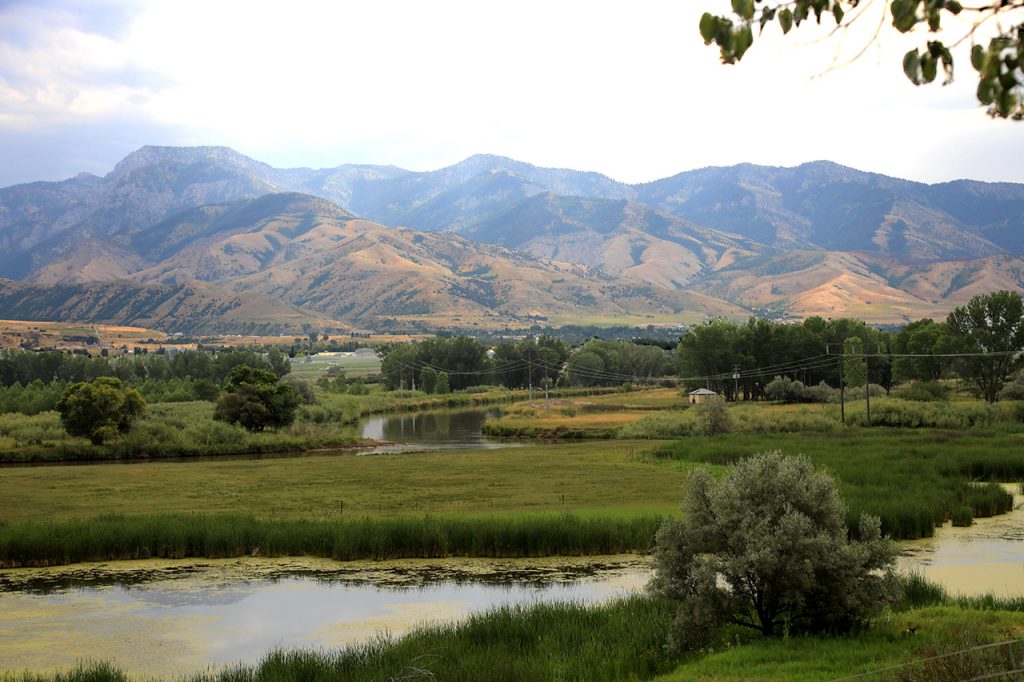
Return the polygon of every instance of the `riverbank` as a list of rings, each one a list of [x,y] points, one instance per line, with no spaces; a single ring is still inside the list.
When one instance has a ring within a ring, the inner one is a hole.
[[[315,389],[317,403],[300,407],[295,423],[286,428],[255,433],[213,419],[214,403],[203,401],[153,403],[127,434],[102,445],[95,445],[85,438],[68,436],[56,412],[44,412],[30,416],[16,413],[0,414],[0,465],[63,462],[93,462],[212,457],[233,455],[311,452],[327,450],[354,450],[379,444],[360,437],[357,431],[359,420],[370,415],[412,413],[433,410],[481,407],[519,402],[542,394],[536,391],[490,388],[483,391],[433,395],[409,391],[403,393],[374,390],[365,395],[336,394]],[[560,389],[550,394],[562,397],[607,395],[618,390],[610,388]]]
[[[1024,604],[1020,601],[979,600],[958,602],[936,590],[919,589],[867,630],[841,637],[792,637],[765,639],[756,634],[731,628],[708,650],[684,656],[671,654],[665,647],[666,634],[675,611],[673,603],[640,594],[597,605],[563,603],[500,607],[456,623],[426,625],[398,639],[383,635],[365,643],[334,650],[274,650],[253,665],[240,664],[187,677],[193,682],[230,682],[264,680],[329,680],[438,679],[468,682],[518,682],[522,680],[657,680],[661,682],[738,679],[816,681],[899,667],[913,679],[939,679],[929,673],[929,662],[912,663],[942,653],[1024,636]],[[60,673],[0,673],[2,682],[124,682],[132,678],[115,664],[91,663]],[[965,657],[966,664],[980,665],[981,653]],[[869,680],[894,679],[892,674],[867,676]]]

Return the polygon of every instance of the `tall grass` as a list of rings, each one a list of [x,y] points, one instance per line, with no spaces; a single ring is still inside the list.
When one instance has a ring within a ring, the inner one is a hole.
[[[249,516],[223,515],[166,514],[130,517],[110,516],[63,522],[16,522],[0,526],[0,567],[43,566],[81,562],[157,558],[320,555],[338,560],[463,557],[531,557],[565,555],[594,555],[649,551],[661,519],[657,516],[606,518],[565,515],[520,515],[508,517],[418,517],[339,519],[262,519]]]
[[[696,463],[729,464],[759,452],[777,449],[790,454],[805,453],[817,464],[831,470],[838,480],[841,493],[848,507],[850,528],[855,529],[861,512],[873,513],[881,518],[884,531],[898,539],[910,539],[932,536],[936,525],[955,518],[958,524],[967,525],[976,517],[986,517],[1010,511],[1013,497],[994,482],[976,486],[972,481],[996,481],[1019,480],[1024,474],[1024,458],[1020,457],[1020,440],[1017,434],[851,428],[837,433],[764,434],[760,435],[736,434],[711,438],[692,436],[651,450],[652,458]]]

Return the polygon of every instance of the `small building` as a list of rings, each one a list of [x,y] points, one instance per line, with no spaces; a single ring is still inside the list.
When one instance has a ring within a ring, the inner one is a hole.
[[[718,398],[719,394],[706,388],[699,388],[689,393],[689,400],[690,404],[699,404],[710,399]]]

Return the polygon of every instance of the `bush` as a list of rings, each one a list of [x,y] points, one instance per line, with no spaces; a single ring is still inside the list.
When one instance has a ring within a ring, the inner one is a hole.
[[[733,427],[733,420],[723,399],[707,399],[696,407],[696,414],[700,432],[704,435],[712,436],[731,432]]]
[[[894,396],[901,399],[922,402],[948,401],[951,390],[949,387],[938,382],[923,382],[917,381],[894,391]]]
[[[862,515],[855,540],[848,539],[845,509],[833,478],[804,457],[785,458],[775,451],[745,459],[716,481],[706,469],[695,471],[688,481],[683,502],[684,518],[667,520],[658,532],[654,556],[655,576],[650,587],[662,596],[682,602],[669,640],[673,647],[686,650],[706,645],[721,626],[733,624],[759,631],[766,637],[791,633],[844,632],[862,623],[898,597],[899,588],[893,569],[896,551],[892,541],[881,538],[879,518]]]

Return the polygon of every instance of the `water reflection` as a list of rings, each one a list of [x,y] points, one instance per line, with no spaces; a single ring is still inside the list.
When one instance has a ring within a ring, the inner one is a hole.
[[[360,423],[361,437],[395,444],[371,449],[375,453],[418,450],[509,447],[507,442],[489,440],[481,434],[482,425],[488,419],[496,419],[502,416],[504,409],[497,407],[483,409],[450,410],[374,416],[365,419]]]
[[[70,665],[83,658],[109,659],[134,674],[172,676],[239,661],[255,662],[268,650],[277,646],[334,647],[369,639],[384,629],[396,636],[421,623],[456,620],[471,612],[505,605],[567,600],[594,602],[641,588],[650,576],[646,560],[635,557],[614,557],[601,559],[506,561],[458,560],[344,564],[318,559],[251,559],[199,561],[122,562],[64,569],[37,569],[0,572],[4,590],[0,595],[0,668],[41,670]]]
[[[901,570],[921,572],[929,580],[941,583],[952,593],[974,596],[990,593],[1000,596],[1018,596],[1024,593],[1024,497],[1016,493],[1012,512],[995,517],[975,519],[974,525],[967,527],[954,527],[947,525],[936,529],[935,535],[931,538],[903,543],[904,551],[900,561]],[[1021,492],[1018,484],[1006,487],[1014,493]]]

